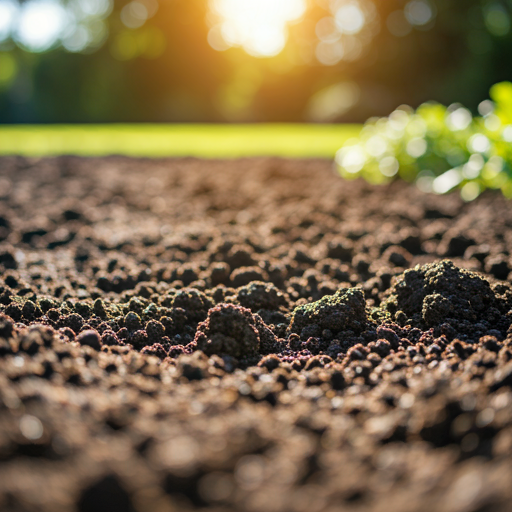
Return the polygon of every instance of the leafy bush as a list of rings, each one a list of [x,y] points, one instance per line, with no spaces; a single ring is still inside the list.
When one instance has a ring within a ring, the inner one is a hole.
[[[372,183],[384,183],[399,177],[407,181],[415,182],[421,190],[442,194],[460,187],[462,199],[472,201],[485,189],[500,189],[506,197],[512,198],[512,82],[501,82],[493,86],[490,91],[491,100],[486,100],[479,104],[479,116],[473,117],[470,111],[458,103],[448,107],[435,103],[424,103],[415,111],[407,106],[400,106],[386,118],[372,118],[367,121],[358,139],[349,139],[337,153],[336,160],[340,173],[347,178],[362,177]]]

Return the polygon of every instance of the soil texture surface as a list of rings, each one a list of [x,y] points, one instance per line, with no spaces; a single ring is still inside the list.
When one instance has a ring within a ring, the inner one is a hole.
[[[376,187],[357,181],[342,181],[327,160],[244,159],[228,161],[64,157],[43,159],[0,158],[0,509],[4,512],[243,512],[510,512],[512,508],[512,290],[510,283],[512,240],[512,204],[493,191],[466,205],[456,195],[430,196],[405,183]]]

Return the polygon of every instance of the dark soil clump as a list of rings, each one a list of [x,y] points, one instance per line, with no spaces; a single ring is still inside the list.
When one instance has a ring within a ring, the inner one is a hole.
[[[510,285],[512,204],[490,190],[468,205],[454,195],[432,197],[403,182],[375,188],[359,181],[345,182],[332,172],[331,162],[316,160],[245,159],[232,161],[55,158],[35,159],[0,158],[0,173],[9,193],[0,193],[0,510],[58,512],[95,511],[332,512],[341,510],[367,512],[510,512],[512,506],[512,289]]]
[[[208,355],[229,355],[237,358],[244,357],[258,357],[258,352],[267,353],[275,341],[275,337],[258,316],[254,316],[249,309],[231,304],[221,304],[209,310],[208,317],[205,322],[201,323],[198,327],[194,341],[196,348]]]

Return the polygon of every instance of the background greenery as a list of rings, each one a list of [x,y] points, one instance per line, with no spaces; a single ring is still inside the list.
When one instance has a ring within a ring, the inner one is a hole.
[[[443,194],[459,187],[462,198],[467,201],[475,199],[486,189],[499,189],[508,198],[512,198],[512,82],[502,82],[491,86],[490,99],[484,100],[478,105],[479,115],[474,118],[468,109],[456,103],[447,107],[434,102],[423,103],[416,111],[406,106],[399,107],[387,117],[369,119],[357,138],[348,139],[336,154],[336,160],[340,173],[346,178],[362,177],[372,183],[384,183],[398,177],[408,181],[415,181],[422,191]]]
[[[135,27],[123,21],[123,11],[130,2],[126,0],[57,0],[74,18],[67,33],[43,50],[28,47],[13,27],[0,31],[0,123],[205,122],[270,122],[325,121],[362,122],[369,117],[386,115],[402,103],[416,107],[426,100],[435,100],[447,105],[456,101],[466,105],[473,113],[493,83],[512,79],[512,35],[510,29],[512,0],[308,0],[306,14],[297,22],[289,25],[287,45],[277,56],[263,58],[251,56],[241,46],[219,51],[212,48],[211,35],[217,21],[208,0],[158,0],[148,0],[147,19]],[[353,3],[373,14],[362,31],[346,37],[346,44],[359,50],[339,60],[318,57],[319,44],[335,46],[319,28],[319,22],[341,6]],[[427,23],[409,16],[418,6],[431,11]],[[0,6],[13,5],[19,0],[0,0]],[[80,44],[83,33],[87,35],[86,44]],[[24,0],[24,5],[37,0]]]

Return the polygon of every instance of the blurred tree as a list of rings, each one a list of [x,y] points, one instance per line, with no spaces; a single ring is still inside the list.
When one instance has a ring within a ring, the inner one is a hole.
[[[457,100],[474,110],[494,82],[512,79],[512,43],[511,24],[512,0],[310,0],[154,0],[24,0],[0,0],[0,123],[35,122],[138,122],[293,121],[362,121],[371,116],[387,114],[402,102],[415,107],[430,98],[448,104]],[[244,5],[250,15],[240,15],[240,5]]]

